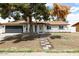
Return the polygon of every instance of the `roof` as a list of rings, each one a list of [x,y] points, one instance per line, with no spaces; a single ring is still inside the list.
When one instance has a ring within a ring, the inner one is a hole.
[[[1,26],[3,24],[1,23],[0,23]]]
[[[79,24],[79,22],[76,23],[71,26],[75,26]]]
[[[52,25],[70,25],[66,22],[62,21],[50,21],[48,22],[47,23],[47,24]]]
[[[53,25],[70,25],[66,22],[62,21],[32,21],[32,24],[40,24]],[[2,23],[1,24],[1,25],[12,26],[17,26],[20,25],[18,26],[25,24],[26,24],[30,23],[24,20],[21,20],[14,22]]]
[[[27,23],[25,21],[21,20],[20,21],[12,22],[5,23],[1,23],[1,25],[12,26],[21,26],[22,24],[20,23]]]
[[[66,22],[62,21],[45,21],[43,22],[39,21],[41,22],[37,21],[39,22],[35,22],[33,23],[42,24],[53,25],[70,25]]]

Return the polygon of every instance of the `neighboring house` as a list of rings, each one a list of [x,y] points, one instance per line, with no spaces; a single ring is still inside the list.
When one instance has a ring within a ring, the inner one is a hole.
[[[70,25],[66,22],[62,21],[34,21],[32,22],[33,26],[32,24],[33,29],[32,29],[34,33],[39,33],[52,32],[69,32],[67,24],[68,25]],[[1,24],[0,29],[0,33],[24,33],[22,32],[26,33],[24,32],[29,32],[30,27],[29,22],[27,22],[24,20],[20,20],[15,22],[1,23],[0,26]]]
[[[78,22],[73,25],[71,26],[76,27],[76,32],[79,32],[79,22]]]

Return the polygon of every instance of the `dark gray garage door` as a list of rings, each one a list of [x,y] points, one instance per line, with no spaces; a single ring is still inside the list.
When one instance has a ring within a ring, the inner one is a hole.
[[[23,27],[21,26],[6,26],[6,33],[22,33],[23,31]]]

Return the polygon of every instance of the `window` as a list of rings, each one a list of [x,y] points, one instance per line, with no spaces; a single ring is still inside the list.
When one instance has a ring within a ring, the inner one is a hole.
[[[51,26],[47,26],[47,29],[51,29]]]
[[[60,25],[59,28],[60,29],[64,29],[64,26]]]

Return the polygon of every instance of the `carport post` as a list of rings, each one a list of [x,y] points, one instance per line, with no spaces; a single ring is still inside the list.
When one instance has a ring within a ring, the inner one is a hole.
[[[46,31],[46,27],[44,23],[43,28],[43,29],[44,34]]]
[[[33,25],[33,31],[35,34],[35,25]]]
[[[6,31],[6,26],[4,24],[4,34]]]
[[[39,35],[39,25],[37,25],[37,32]]]
[[[27,29],[28,27],[28,31],[29,33],[30,26],[28,23],[27,26],[28,24]]]
[[[26,25],[23,25],[23,33],[26,32]]]

